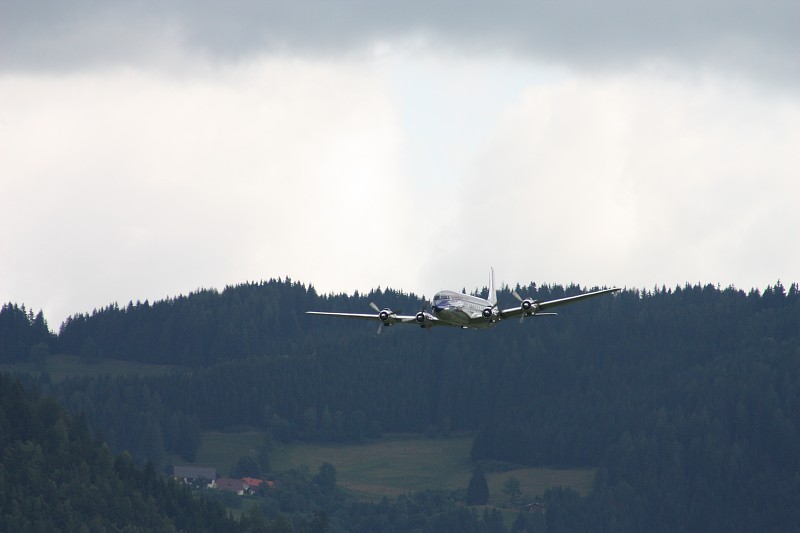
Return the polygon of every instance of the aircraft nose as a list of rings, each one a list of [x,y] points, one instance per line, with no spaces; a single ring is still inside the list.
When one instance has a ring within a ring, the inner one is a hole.
[[[433,306],[432,307],[434,314],[437,314],[443,311],[451,309],[452,307],[449,303],[442,301],[438,302],[435,302]]]

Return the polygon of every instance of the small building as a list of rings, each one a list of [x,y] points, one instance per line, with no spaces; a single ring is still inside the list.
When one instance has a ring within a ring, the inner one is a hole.
[[[219,478],[212,483],[211,488],[233,492],[239,495],[243,495],[245,491],[245,483],[242,479],[224,478]]]
[[[532,513],[541,513],[543,514],[547,512],[547,505],[543,503],[539,502],[532,502],[524,506],[524,511]]]
[[[244,484],[245,492],[250,493],[255,493],[260,486],[265,482],[260,479],[248,477],[240,478]]]
[[[216,469],[211,467],[191,466],[173,466],[173,477],[181,482],[194,485],[201,484],[210,486],[217,477]]]
[[[255,478],[245,477],[241,479],[245,485],[245,492],[252,494],[256,492],[260,486],[265,486],[269,488],[274,488],[274,482],[269,480],[263,480]]]

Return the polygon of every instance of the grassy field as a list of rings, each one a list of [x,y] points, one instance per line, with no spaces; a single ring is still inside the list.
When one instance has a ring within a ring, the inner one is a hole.
[[[46,358],[45,364],[41,367],[37,367],[30,363],[17,363],[0,365],[0,371],[29,373],[38,375],[42,370],[47,372],[54,383],[71,377],[111,375],[135,374],[140,375],[157,375],[165,373],[177,367],[169,365],[159,365],[109,359],[100,359],[96,362],[88,362],[79,356],[65,355],[52,355]]]
[[[197,455],[196,460],[193,464],[216,468],[218,476],[227,477],[230,469],[240,457],[247,455],[257,457],[257,451],[263,439],[263,434],[259,432],[227,433],[223,432],[203,432],[202,437],[202,443]],[[187,464],[179,462],[175,464]]]
[[[298,444],[277,449],[273,454],[273,467],[280,470],[305,464],[315,471],[324,461],[336,465],[338,483],[364,497],[395,495],[427,489],[447,489],[466,488],[470,477],[469,453],[472,441],[472,437],[456,437],[448,439],[431,439],[415,436],[396,436],[360,445]]]
[[[278,472],[306,464],[313,474],[324,461],[336,466],[338,484],[365,499],[374,499],[430,489],[458,490],[467,488],[472,470],[469,454],[473,435],[460,435],[449,438],[430,439],[419,435],[395,435],[362,444],[315,444],[301,443],[276,447],[271,454],[272,469]],[[520,501],[529,501],[549,488],[556,486],[569,487],[585,495],[591,490],[594,469],[515,468],[503,471],[489,471],[486,475],[490,491],[490,505],[501,506],[509,503],[502,491],[505,481],[510,477],[518,478],[523,497]],[[227,475],[232,464],[242,455],[255,455],[261,441],[260,432],[244,433],[204,433],[196,464],[216,467],[220,475]]]

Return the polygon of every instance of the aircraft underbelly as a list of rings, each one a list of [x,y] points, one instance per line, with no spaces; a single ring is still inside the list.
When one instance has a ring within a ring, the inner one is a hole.
[[[471,318],[470,314],[466,312],[462,309],[446,309],[448,310],[443,310],[438,313],[438,318],[446,322],[454,324],[463,325],[469,325]]]

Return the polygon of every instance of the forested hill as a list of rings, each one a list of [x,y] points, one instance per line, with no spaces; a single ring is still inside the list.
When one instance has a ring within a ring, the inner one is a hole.
[[[372,312],[368,303],[374,300],[382,306],[418,310],[422,304],[415,296],[393,291],[373,291],[363,296],[331,295],[319,296],[313,288],[287,279],[230,286],[221,291],[203,290],[184,296],[152,303],[129,303],[124,309],[113,305],[87,315],[72,316],[62,325],[58,338],[58,350],[67,353],[189,366],[203,366],[237,358],[292,353],[309,353],[317,336],[353,338],[356,330],[337,332],[345,323],[332,324],[308,319],[304,311],[333,309],[358,312]]]
[[[304,314],[307,310],[333,310],[370,313],[369,302],[411,314],[426,304],[421,297],[397,291],[376,289],[367,294],[318,295],[313,287],[289,280],[272,280],[226,287],[223,291],[204,290],[155,302],[129,302],[125,307],[114,304],[88,314],[76,314],[67,319],[56,336],[50,333],[44,316],[10,303],[0,308],[0,363],[29,359],[34,346],[45,346],[49,352],[157,363],[201,367],[238,358],[267,355],[312,353],[320,341],[350,342],[364,337],[370,326],[343,320],[310,317]],[[564,307],[554,328],[552,319],[526,321],[522,329],[506,323],[486,336],[499,348],[510,339],[517,342],[537,338],[545,342],[547,335],[574,328],[593,315],[604,313],[608,319],[609,333],[618,338],[636,334],[639,341],[659,340],[642,338],[639,329],[663,331],[666,336],[689,334],[693,336],[680,342],[718,343],[721,329],[737,328],[749,322],[752,316],[796,306],[799,298],[797,283],[787,290],[779,283],[760,292],[696,285],[649,291],[625,290],[618,297]],[[581,292],[580,287],[542,286],[515,287],[522,294],[541,300],[556,298]],[[778,313],[774,327],[778,332],[792,325],[787,315]],[[500,294],[501,308],[517,305],[508,292]],[[746,329],[725,337],[731,340],[749,335]],[[594,331],[578,332],[579,338],[590,338]],[[636,323],[627,322],[635,315]]]
[[[0,374],[0,518],[0,531],[127,531],[131,532],[160,531],[238,531],[240,524],[229,519],[221,505],[196,499],[186,487],[158,478],[152,466],[142,469],[135,466],[129,454],[113,456],[107,445],[91,440],[85,420],[70,415],[51,398],[39,397],[23,390],[21,384],[4,374]]]
[[[487,331],[395,326],[376,336],[377,323],[304,315],[308,309],[369,312],[369,301],[411,314],[422,305],[418,297],[393,291],[375,291],[371,294],[322,296],[300,283],[271,280],[157,302],[108,308],[67,320],[56,339],[36,341],[53,351],[78,354],[91,359],[107,357],[181,365],[187,369],[153,377],[113,377],[69,379],[48,388],[104,432],[114,450],[128,449],[136,456],[158,460],[170,451],[191,459],[201,431],[243,426],[267,429],[280,440],[356,440],[385,431],[475,430],[474,460],[497,459],[532,465],[597,466],[594,492],[581,498],[567,491],[550,493],[548,524],[566,530],[794,530],[800,522],[800,295],[796,284],[751,292],[699,284],[648,291],[631,290],[559,308],[559,316],[509,321]],[[542,300],[579,292],[578,287],[517,287],[518,293]],[[501,307],[515,305],[507,291],[499,295]],[[16,308],[7,305],[0,314],[0,329],[4,318]],[[31,329],[38,320],[29,312],[26,327]]]

